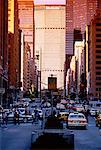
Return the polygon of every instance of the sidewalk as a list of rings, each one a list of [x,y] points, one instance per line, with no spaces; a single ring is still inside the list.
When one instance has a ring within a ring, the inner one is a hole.
[[[28,124],[24,124],[16,125],[10,124],[6,126],[2,127],[0,127],[0,150],[28,150],[30,149],[31,139],[31,134],[34,129],[35,128],[36,128],[38,124],[34,124],[28,123],[30,124],[26,123]]]

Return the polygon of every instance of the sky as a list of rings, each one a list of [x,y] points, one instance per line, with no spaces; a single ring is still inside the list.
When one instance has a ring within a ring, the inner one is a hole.
[[[65,0],[34,0],[34,4],[65,4]]]

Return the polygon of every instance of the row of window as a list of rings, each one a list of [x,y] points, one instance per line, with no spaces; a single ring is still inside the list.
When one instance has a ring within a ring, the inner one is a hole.
[[[96,77],[96,80],[101,80],[101,77]]]
[[[96,58],[101,58],[101,56],[96,56]]]
[[[46,72],[50,71],[54,71],[63,72],[65,70],[41,70],[44,71],[48,71]]]
[[[99,70],[101,69],[101,67],[99,66],[97,66],[96,69]]]
[[[96,34],[96,37],[101,37],[101,34]]]
[[[38,27],[37,29],[36,27],[36,31],[38,29],[66,29],[64,28],[59,28],[55,27],[57,28],[51,27]]]
[[[96,88],[96,91],[101,91],[101,88]]]
[[[96,72],[96,75],[101,75],[101,72]]]
[[[96,50],[96,53],[101,53],[101,50]]]
[[[101,82],[97,82],[96,85],[101,85]]]
[[[101,48],[101,45],[96,45],[96,48]]]
[[[96,61],[96,64],[101,64],[101,61]]]
[[[96,42],[101,42],[101,39],[96,39]]]
[[[97,28],[96,31],[101,31],[101,28]]]
[[[96,26],[101,26],[101,23],[96,23]]]

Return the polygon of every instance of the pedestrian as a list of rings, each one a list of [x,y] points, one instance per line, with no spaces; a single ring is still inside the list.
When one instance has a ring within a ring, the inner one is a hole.
[[[39,126],[42,130],[43,126],[43,115],[42,118],[38,112],[38,118]]]
[[[19,119],[19,113],[20,112],[16,111],[14,113],[14,122],[15,126],[17,123],[20,124]]]
[[[4,124],[6,124],[7,126],[8,118],[6,111],[5,113],[4,111],[2,115],[3,123]]]
[[[35,121],[35,114],[32,114],[32,125]]]
[[[101,135],[101,125],[100,123],[99,129],[100,137]]]
[[[95,118],[99,117],[98,116],[97,110],[95,113]]]

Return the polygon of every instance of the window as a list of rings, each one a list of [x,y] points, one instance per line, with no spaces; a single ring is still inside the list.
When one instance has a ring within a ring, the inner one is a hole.
[[[96,69],[100,70],[101,68],[101,67],[96,67]]]
[[[96,37],[101,37],[101,34],[96,34]]]
[[[101,56],[96,56],[96,58],[101,58]]]
[[[101,61],[96,61],[96,64],[101,64]]]
[[[96,53],[101,53],[101,50],[96,50]]]
[[[101,80],[101,77],[96,77],[96,80]]]
[[[101,42],[101,39],[96,39],[96,42]]]
[[[96,75],[101,75],[101,72],[96,72]]]
[[[96,45],[96,48],[101,48],[101,45]]]
[[[101,31],[101,28],[97,28],[96,31]]]
[[[101,85],[101,82],[97,82],[96,85]]]
[[[101,26],[101,23],[96,23],[96,26]]]

